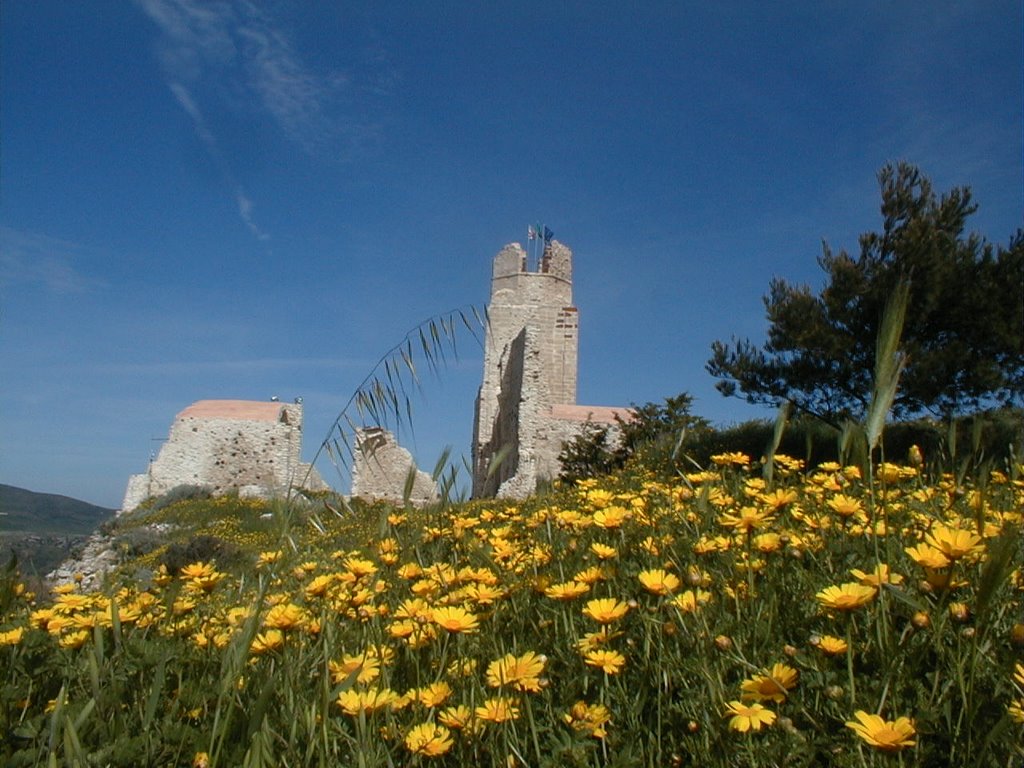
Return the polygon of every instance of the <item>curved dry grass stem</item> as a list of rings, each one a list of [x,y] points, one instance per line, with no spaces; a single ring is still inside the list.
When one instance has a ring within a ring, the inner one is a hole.
[[[306,481],[316,463],[325,452],[339,473],[350,468],[354,455],[353,437],[358,428],[369,425],[399,429],[404,425],[411,427],[413,411],[411,393],[422,385],[416,359],[421,359],[435,376],[448,362],[448,355],[458,360],[457,336],[460,329],[467,331],[479,345],[483,344],[481,331],[487,326],[486,312],[472,305],[445,312],[422,321],[404,334],[401,340],[379,358],[339,412],[310,463]],[[350,411],[355,408],[355,417]]]

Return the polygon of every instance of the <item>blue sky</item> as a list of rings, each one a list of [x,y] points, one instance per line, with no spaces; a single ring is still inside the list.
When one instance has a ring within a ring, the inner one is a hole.
[[[305,398],[305,455],[311,457],[343,404],[380,355],[419,321],[452,308],[487,302],[492,255],[540,220],[575,252],[575,299],[581,315],[579,402],[604,405],[642,403],[689,391],[699,413],[722,425],[772,414],[719,396],[704,366],[712,340],[765,334],[762,298],[773,275],[818,286],[821,242],[854,250],[858,234],[879,226],[877,172],[888,160],[915,162],[940,189],[969,184],[980,207],[972,227],[993,242],[1006,243],[1022,222],[1022,10],[1018,2],[570,3],[534,2],[294,2],[167,0],[64,2],[9,0],[0,11],[0,481],[117,507],[129,474],[142,471],[177,412],[199,398]],[[466,335],[459,361],[425,384],[408,444],[431,467],[445,444],[467,454],[482,355]]]

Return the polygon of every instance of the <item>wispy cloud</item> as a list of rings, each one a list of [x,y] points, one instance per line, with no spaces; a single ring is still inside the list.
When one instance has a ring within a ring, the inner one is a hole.
[[[353,84],[348,74],[338,71],[322,73],[312,71],[297,52],[285,29],[259,3],[252,0],[235,0],[231,2],[210,2],[206,0],[135,0],[161,31],[158,53],[165,75],[169,81],[193,86],[215,82],[233,92],[232,96],[269,115],[287,138],[312,154],[344,133],[343,119],[332,108]],[[382,69],[378,62],[373,69]]]
[[[395,77],[384,48],[376,39],[354,47],[358,76],[336,69],[324,72],[312,69],[297,50],[288,29],[261,0],[133,0],[160,30],[155,49],[166,82],[177,102],[189,116],[197,136],[216,165],[236,203],[239,216],[257,239],[270,239],[257,223],[253,199],[239,182],[230,162],[233,138],[207,120],[207,116],[238,109],[269,118],[287,142],[312,155],[342,159],[362,150],[377,132],[371,121],[353,117],[352,99],[385,97]],[[362,30],[372,38],[373,30]]]
[[[208,151],[218,163],[224,163],[224,159],[218,145],[189,89],[179,82],[171,81],[168,86],[175,98],[192,120],[196,133]]]
[[[289,140],[311,153],[334,132],[324,113],[324,104],[347,80],[337,75],[324,79],[313,74],[302,62],[289,40],[260,6],[249,0],[214,2],[207,0],[135,0],[145,13],[155,22],[161,33],[157,49],[166,82],[179,105],[188,115],[201,142],[219,170],[236,203],[239,217],[256,238],[265,242],[270,237],[256,222],[252,198],[238,181],[220,141],[206,119],[196,91],[225,102],[240,101],[270,116]]]
[[[219,145],[190,91],[180,82],[171,82],[169,87],[175,98],[192,120],[195,131],[229,187],[234,189],[234,194],[240,218],[247,227],[258,240],[265,241],[271,239],[256,223],[253,214],[253,203],[237,181]]]
[[[259,6],[252,2],[242,2],[242,21],[236,29],[247,85],[288,138],[310,152],[314,152],[325,142],[335,138],[337,126],[327,115],[328,105],[350,84],[348,76],[336,71],[325,77],[313,73],[303,63],[288,38]]]
[[[84,249],[78,244],[41,234],[0,227],[0,287],[7,287],[31,285],[40,286],[50,292],[63,295],[86,292],[105,285],[101,279],[89,276],[76,267],[74,263]]]
[[[259,228],[254,219],[252,212],[253,205],[251,201],[244,192],[241,187],[236,187],[235,197],[239,212],[240,217],[247,227],[258,240],[265,241],[270,239],[269,235]]]

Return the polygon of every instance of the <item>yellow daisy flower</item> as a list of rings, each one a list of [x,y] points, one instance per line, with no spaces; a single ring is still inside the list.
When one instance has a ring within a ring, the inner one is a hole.
[[[984,553],[985,548],[981,537],[969,531],[939,523],[935,525],[925,537],[925,542],[940,551],[948,558],[953,561],[966,557],[972,559]]]
[[[530,692],[539,692],[541,688],[540,676],[543,672],[546,661],[546,657],[531,651],[517,657],[510,654],[492,662],[488,666],[486,673],[487,680],[489,687],[501,687],[507,685],[512,687],[516,690]]]
[[[428,722],[413,727],[406,736],[404,742],[407,749],[415,755],[422,755],[428,757],[436,757],[444,754],[450,750],[453,745],[450,730],[444,726]]]
[[[446,702],[453,692],[451,687],[447,682],[441,681],[419,689],[415,691],[415,700],[426,708],[434,708],[439,707]]]
[[[796,686],[799,675],[798,671],[787,665],[776,663],[766,675],[757,675],[744,681],[741,685],[741,698],[745,701],[773,701],[779,704],[787,699],[788,692]]]
[[[575,575],[573,580],[579,582],[586,584],[593,584],[606,578],[604,572],[598,566],[592,566],[579,572]]]
[[[474,718],[473,712],[466,705],[457,705],[447,707],[438,714],[438,720],[443,724],[449,728],[460,730],[471,726]]]
[[[695,613],[700,607],[711,600],[711,593],[700,589],[695,590],[688,590],[674,597],[670,604],[679,610],[684,613]]]
[[[948,567],[952,561],[940,550],[927,544],[922,543],[914,546],[905,548],[905,552],[919,565],[927,569],[940,569]]]
[[[673,574],[669,573],[662,569],[650,569],[642,571],[638,575],[638,579],[646,590],[657,595],[666,595],[673,592],[679,588],[681,582],[679,578]]]
[[[740,452],[728,452],[726,453],[718,454],[711,456],[711,461],[718,466],[733,466],[746,467],[750,465],[751,461],[749,456]]]
[[[588,652],[585,657],[585,663],[590,666],[597,667],[607,674],[612,675],[619,673],[625,665],[626,658],[619,652],[612,650],[599,649]]]
[[[887,752],[897,752],[908,746],[914,746],[916,742],[912,739],[916,732],[914,726],[913,721],[906,717],[900,717],[894,721],[886,721],[878,715],[872,714],[859,710],[853,714],[857,722],[851,721],[846,722],[846,726],[850,728],[865,742],[876,749]]]
[[[737,512],[724,513],[718,520],[721,525],[732,528],[740,532],[748,533],[752,530],[773,520],[774,510],[768,508],[762,509],[751,506],[744,506]]]
[[[844,519],[854,517],[862,517],[865,513],[862,501],[856,498],[842,494],[836,494],[825,503],[835,514]]]
[[[594,515],[593,521],[596,526],[606,529],[616,529],[622,526],[630,517],[630,512],[625,508],[617,505],[613,505],[597,511]]]
[[[475,708],[474,713],[477,719],[488,722],[499,723],[517,719],[520,712],[513,699],[505,697],[495,697],[485,700],[483,704]]]
[[[251,652],[255,654],[263,654],[277,649],[283,646],[284,642],[284,635],[279,629],[268,629],[266,632],[258,633],[254,639],[251,646]]]
[[[263,626],[271,629],[288,630],[303,627],[307,618],[303,609],[299,606],[292,603],[274,605],[267,613],[263,621]]]
[[[339,663],[332,660],[328,662],[328,667],[331,677],[332,683],[336,685],[342,683],[354,674],[356,682],[366,685],[376,680],[380,674],[380,660],[377,656],[367,653],[352,655],[345,655]]]
[[[578,581],[570,581],[563,583],[552,585],[544,590],[544,594],[548,597],[557,600],[568,601],[585,594],[591,590],[588,584]]]
[[[879,587],[884,584],[900,585],[904,579],[902,575],[890,572],[888,564],[878,564],[872,572],[867,573],[858,569],[852,569],[851,574],[857,579],[860,584],[868,586]]]
[[[845,611],[852,611],[865,605],[873,600],[877,592],[876,588],[856,583],[845,583],[838,586],[830,586],[818,592],[816,598],[824,608]]]
[[[1024,725],[1024,700],[1017,700],[1008,705],[1007,711],[1012,721],[1020,725]]]
[[[20,643],[24,634],[24,627],[19,627],[8,631],[0,632],[0,646],[16,645]]]
[[[740,701],[733,701],[728,703],[724,716],[730,718],[729,727],[740,732],[759,731],[762,726],[770,726],[776,719],[776,714],[759,703],[745,704]]]
[[[625,603],[619,601],[614,598],[597,598],[589,601],[583,611],[584,614],[601,624],[609,624],[619,620],[628,612],[629,606]]]
[[[796,491],[789,489],[777,489],[769,493],[764,493],[759,496],[759,500],[769,509],[774,512],[796,501],[799,497]]]
[[[463,608],[456,606],[446,606],[434,609],[433,614],[433,621],[446,630],[453,633],[473,633],[478,627],[478,619],[475,615]]]
[[[584,732],[595,738],[603,739],[608,735],[605,727],[611,720],[610,711],[602,704],[589,705],[582,701],[577,701],[569,712],[563,716],[563,720],[575,730]]]
[[[340,693],[337,700],[338,704],[345,713],[353,716],[357,715],[362,711],[368,714],[387,707],[391,707],[399,701],[399,695],[389,688],[373,688],[363,691],[359,691],[350,688]]]
[[[845,639],[829,635],[824,635],[813,644],[820,650],[827,655],[838,655],[846,653],[848,649],[848,645]]]

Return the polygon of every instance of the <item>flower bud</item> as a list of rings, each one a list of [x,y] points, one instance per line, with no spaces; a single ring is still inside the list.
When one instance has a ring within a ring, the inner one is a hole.
[[[826,697],[832,700],[840,700],[844,695],[844,689],[840,686],[836,685],[826,686],[824,692]]]
[[[911,465],[918,468],[923,464],[923,456],[920,447],[915,444],[908,449],[908,460]]]
[[[718,635],[714,640],[715,646],[721,651],[727,651],[732,649],[733,645],[732,639],[725,635]]]
[[[1019,623],[1014,624],[1010,632],[1010,639],[1012,644],[1019,646],[1024,646],[1024,623],[1017,622]]]
[[[918,629],[926,629],[930,627],[931,623],[930,617],[926,612],[918,611],[912,617],[911,622],[914,627]]]
[[[965,603],[957,602],[949,604],[949,612],[951,617],[955,620],[961,622],[965,622],[969,620],[970,616],[970,609]]]

